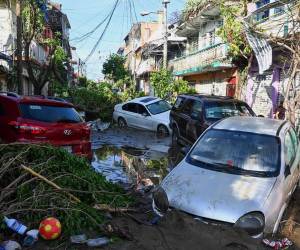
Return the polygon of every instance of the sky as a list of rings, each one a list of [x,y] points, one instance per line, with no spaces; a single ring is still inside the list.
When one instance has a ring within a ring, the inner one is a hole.
[[[110,24],[102,40],[94,54],[86,63],[87,69],[87,78],[96,80],[101,79],[103,76],[101,72],[103,63],[111,53],[116,53],[118,49],[122,44],[124,38],[129,31],[132,24],[138,21],[153,21],[157,19],[157,15],[153,14],[146,17],[141,17],[140,14],[143,11],[156,11],[162,8],[162,0],[124,0],[120,0]],[[80,42],[78,38],[94,29],[109,13],[112,10],[115,0],[55,0],[62,4],[62,11],[67,14],[71,25],[70,38],[71,46],[76,47],[75,56],[85,60],[94,46],[104,29],[105,24],[100,27],[96,32],[86,39]],[[185,0],[171,0],[169,7],[169,13],[182,10],[185,2]],[[130,9],[130,1],[135,5],[131,4],[131,12]]]

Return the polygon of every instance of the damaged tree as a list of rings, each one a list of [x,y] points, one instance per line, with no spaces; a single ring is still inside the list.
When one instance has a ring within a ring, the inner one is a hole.
[[[57,79],[61,83],[67,82],[64,78],[61,73],[64,69],[64,64],[67,63],[67,57],[63,49],[60,44],[59,40],[60,34],[56,33],[50,38],[44,37],[44,32],[46,23],[44,13],[42,13],[36,1],[32,0],[24,0],[23,3],[22,20],[23,18],[23,41],[25,61],[25,65],[27,69],[30,81],[31,81],[34,87],[34,95],[40,95],[43,89],[47,83],[53,79]],[[32,51],[31,46],[35,43],[44,46],[47,50],[47,57],[44,62],[40,62],[32,58]]]
[[[104,177],[94,172],[88,164],[84,160],[71,155],[62,150],[43,145],[17,145],[17,144],[5,145],[1,144],[0,147],[0,217],[5,216],[12,217],[18,219],[24,223],[29,227],[36,227],[43,218],[49,216],[54,216],[62,222],[65,234],[76,233],[80,233],[84,229],[95,229],[101,230],[102,224],[105,220],[104,214],[94,205],[101,204],[113,208],[121,207],[126,208],[131,200],[120,187],[107,182]]]

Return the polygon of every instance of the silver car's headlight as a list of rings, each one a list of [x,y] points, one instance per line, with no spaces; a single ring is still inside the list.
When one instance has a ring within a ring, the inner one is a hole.
[[[259,212],[253,212],[248,214],[247,214],[242,217],[235,223],[234,227],[239,228],[244,230],[251,236],[257,236],[263,233],[264,232],[265,224],[265,218],[263,214]]]
[[[157,211],[161,214],[165,214],[168,211],[169,207],[169,203],[168,198],[166,193],[162,187],[158,187],[153,193],[153,201],[156,209],[160,211]]]

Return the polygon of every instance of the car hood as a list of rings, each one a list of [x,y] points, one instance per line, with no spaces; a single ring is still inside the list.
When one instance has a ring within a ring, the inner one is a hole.
[[[169,201],[171,207],[181,210],[193,215],[215,220],[234,223],[242,216],[250,212],[257,211],[262,211],[263,206],[271,191],[277,178],[264,178],[236,175],[220,172],[204,169],[189,164],[184,161],[173,170],[164,180],[161,185],[167,194]]]
[[[153,115],[154,118],[160,121],[164,122],[168,124],[169,123],[170,111],[168,111],[155,115]]]

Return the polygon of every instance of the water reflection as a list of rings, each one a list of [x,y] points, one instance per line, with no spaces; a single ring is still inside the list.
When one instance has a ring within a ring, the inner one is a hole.
[[[94,159],[92,164],[96,171],[104,175],[108,181],[115,183],[134,185],[136,186],[143,183],[147,185],[154,184],[159,184],[168,173],[172,169],[182,160],[183,156],[178,148],[169,147],[161,145],[157,145],[157,147],[145,148],[137,148],[130,146],[124,146],[120,147],[112,146],[103,146],[100,148],[94,150]]]

